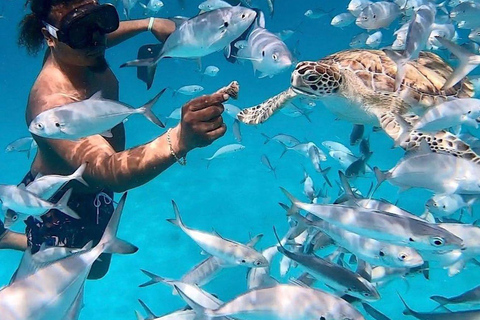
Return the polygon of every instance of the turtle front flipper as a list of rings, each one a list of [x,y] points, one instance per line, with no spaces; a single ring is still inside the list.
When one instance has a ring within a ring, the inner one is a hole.
[[[298,95],[290,87],[289,89],[275,96],[256,106],[244,109],[238,113],[237,118],[242,122],[246,124],[254,125],[265,122],[274,113],[278,110],[282,108],[289,102]]]
[[[378,116],[381,126],[388,135],[401,147],[406,150],[412,150],[420,147],[421,140],[425,140],[430,148],[434,152],[442,152],[447,153],[470,160],[476,163],[480,163],[480,156],[473,151],[468,144],[467,144],[453,134],[444,130],[434,133],[430,133],[411,130],[411,126],[418,120],[418,116],[412,115],[406,115],[400,116],[392,112],[384,112]]]

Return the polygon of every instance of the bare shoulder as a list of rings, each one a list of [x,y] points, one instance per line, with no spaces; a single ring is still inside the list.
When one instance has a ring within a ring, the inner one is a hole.
[[[28,124],[40,113],[46,110],[59,106],[77,101],[81,99],[78,93],[73,88],[72,84],[64,74],[59,70],[53,67],[45,66],[40,73],[31,89],[26,110],[26,119]]]

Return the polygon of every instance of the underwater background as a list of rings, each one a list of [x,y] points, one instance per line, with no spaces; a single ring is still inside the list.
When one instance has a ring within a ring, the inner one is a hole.
[[[304,167],[320,189],[325,181],[313,168],[309,159],[290,151],[280,158],[284,148],[273,141],[267,144],[261,133],[271,136],[282,133],[294,136],[303,142],[311,141],[320,146],[326,139],[348,145],[352,124],[338,120],[318,102],[309,117],[311,122],[304,117],[290,117],[280,112],[262,126],[241,126],[243,150],[222,159],[213,159],[208,168],[206,159],[222,146],[236,142],[231,129],[234,119],[224,115],[228,128],[227,134],[208,147],[191,151],[188,155],[186,166],[174,165],[149,183],[129,191],[118,236],[140,247],[136,255],[114,256],[108,275],[98,281],[87,281],[84,308],[79,319],[135,319],[134,310],[143,311],[137,300],[142,299],[158,316],[186,306],[168,285],[159,284],[143,288],[138,286],[149,280],[139,269],[144,269],[167,278],[177,279],[203,259],[200,248],[179,229],[165,220],[174,217],[171,202],[172,198],[177,203],[186,226],[207,231],[214,230],[227,238],[245,242],[258,233],[265,235],[256,248],[263,249],[276,243],[272,226],[282,235],[288,228],[285,212],[277,202],[289,203],[278,187],[283,187],[305,202],[302,183]],[[144,84],[136,78],[136,72],[134,68],[119,69],[121,64],[136,57],[138,48],[144,44],[157,42],[152,35],[146,32],[109,50],[106,56],[120,83],[120,100],[135,107],[141,106],[165,87],[176,89],[186,85],[199,84],[205,88],[204,93],[211,93],[235,79],[240,83],[240,99],[228,101],[240,108],[253,106],[289,87],[290,71],[273,77],[260,79],[254,76],[250,63],[230,64],[220,51],[202,59],[202,66],[215,65],[221,70],[215,78],[201,76],[196,61],[165,59],[159,63],[155,80],[151,89],[147,91]],[[28,56],[25,50],[17,46],[18,24],[26,12],[23,1],[0,0],[0,30],[2,40],[0,46],[0,129],[0,147],[29,134],[24,117],[29,91],[41,67],[43,52],[35,57]],[[286,42],[290,49],[299,53],[298,60],[317,60],[329,54],[346,49],[352,37],[363,31],[354,24],[341,29],[330,26],[331,17],[346,11],[347,0],[328,1],[312,0],[277,0],[274,18],[267,17],[267,29],[275,33],[288,28],[297,32]],[[459,294],[479,284],[478,266],[469,264],[459,275],[449,278],[446,270],[432,268],[429,281],[420,275],[404,279],[400,278],[379,288],[382,299],[372,305],[393,319],[413,318],[402,314],[404,307],[397,294],[401,295],[414,310],[431,311],[438,305],[428,298],[433,294],[448,296]],[[246,290],[246,267],[227,268],[204,288],[226,302]],[[404,150],[392,147],[393,143],[387,135],[367,127],[365,135],[369,135],[373,155],[368,164],[387,170],[403,156]],[[386,199],[411,212],[420,215],[431,193],[419,189],[402,192],[385,182],[374,196]],[[29,169],[33,156],[29,160],[24,153],[0,153],[0,184],[18,184]],[[150,141],[165,132],[138,115],[126,121],[127,148]],[[191,98],[169,90],[153,108],[163,119]],[[183,10],[175,0],[165,0],[165,6],[156,16],[167,17],[179,15],[191,17],[197,14],[200,0],[188,0]],[[8,283],[20,260],[22,253],[4,250],[0,254],[0,286]],[[365,194],[376,178],[372,175],[356,179],[353,184]],[[302,271],[293,268],[285,278],[279,278],[278,264],[280,253],[272,263],[272,274],[282,282]],[[306,10],[319,7],[328,13],[325,17],[309,20],[304,15]],[[328,177],[337,181],[339,167],[335,160],[329,157],[322,167],[332,167]],[[398,25],[396,21],[384,35],[383,45],[391,44],[393,32]],[[260,162],[264,153],[276,169],[276,177]],[[335,183],[327,192],[332,201],[337,197],[339,189]],[[132,18],[143,18],[143,9],[137,5],[132,12]],[[176,120],[168,119],[167,127],[175,126]],[[21,231],[25,227],[20,223],[14,230]],[[351,148],[358,154],[358,146]],[[124,18],[119,4],[119,15]]]

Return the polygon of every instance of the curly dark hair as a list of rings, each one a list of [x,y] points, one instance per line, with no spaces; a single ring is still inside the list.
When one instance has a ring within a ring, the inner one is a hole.
[[[69,6],[70,5],[87,1],[88,0],[27,0],[25,6],[30,5],[31,13],[25,15],[19,25],[20,30],[18,40],[18,46],[25,47],[29,55],[36,55],[44,46],[44,37],[42,31],[44,27],[43,21],[52,21],[52,12],[56,9]]]

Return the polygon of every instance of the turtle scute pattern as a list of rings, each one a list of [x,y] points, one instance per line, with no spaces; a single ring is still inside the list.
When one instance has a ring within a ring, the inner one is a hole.
[[[443,85],[454,70],[436,54],[428,52],[421,52],[418,59],[408,62],[406,68],[406,73],[398,94],[400,97],[404,98],[407,103],[418,103],[425,107],[429,107],[445,101],[448,97],[467,98],[473,96],[473,85],[468,79],[464,79],[453,87],[446,90],[441,89]],[[395,85],[396,65],[382,50],[345,50],[326,57],[318,61],[318,63],[337,66],[340,69],[345,69],[353,71],[360,80],[369,88],[377,92],[395,92]]]

